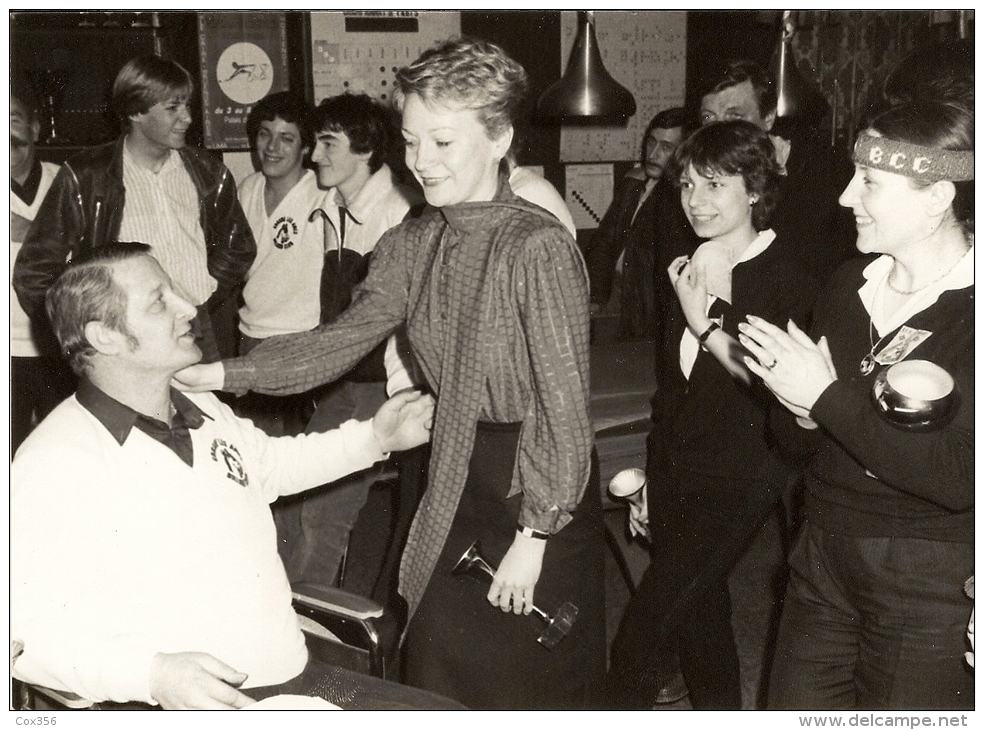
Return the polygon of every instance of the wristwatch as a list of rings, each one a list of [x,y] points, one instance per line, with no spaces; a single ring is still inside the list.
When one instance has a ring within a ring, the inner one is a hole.
[[[704,331],[698,338],[699,343],[703,345],[714,331],[720,329],[720,325],[715,321],[711,321],[710,325]]]
[[[528,527],[518,525],[517,528],[520,533],[525,536],[536,539],[545,540],[549,538],[549,534],[544,532],[538,531]]]

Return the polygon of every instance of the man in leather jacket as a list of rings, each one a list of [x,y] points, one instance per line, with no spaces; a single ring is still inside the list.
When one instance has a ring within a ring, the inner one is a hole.
[[[684,108],[669,108],[658,113],[651,120],[643,137],[639,164],[629,171],[616,187],[612,202],[599,225],[592,235],[584,251],[590,279],[592,313],[603,312],[614,297],[619,317],[619,339],[657,339],[662,333],[662,311],[668,296],[672,295],[664,267],[659,266],[666,258],[666,230],[676,227],[689,239],[691,230],[679,202],[679,192],[667,173],[668,164],[676,148],[684,137],[687,120]]]
[[[27,235],[14,267],[13,286],[23,307],[36,323],[44,322],[44,297],[48,288],[75,257],[118,240],[139,240],[151,245],[155,257],[198,309],[198,339],[207,361],[235,355],[237,298],[256,252],[254,239],[239,203],[235,181],[227,168],[209,153],[185,146],[185,135],[191,122],[187,103],[194,87],[190,74],[177,63],[152,55],[132,59],[120,70],[113,87],[113,105],[127,128],[119,140],[78,153],[62,166]]]

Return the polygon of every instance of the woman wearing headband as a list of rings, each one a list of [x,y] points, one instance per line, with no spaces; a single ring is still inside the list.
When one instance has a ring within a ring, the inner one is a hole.
[[[812,457],[805,474],[804,523],[790,559],[791,577],[784,605],[770,687],[770,706],[779,709],[834,709],[973,708],[975,678],[964,661],[966,627],[972,607],[962,588],[974,570],[974,382],[973,113],[956,106],[923,102],[893,107],[877,117],[859,138],[854,151],[855,175],[839,200],[856,214],[859,251],[880,256],[849,262],[836,273],[817,305],[810,336],[793,326],[749,317],[739,341],[753,354],[745,362],[792,414],[787,441]],[[936,410],[922,410],[912,399],[935,400]]]

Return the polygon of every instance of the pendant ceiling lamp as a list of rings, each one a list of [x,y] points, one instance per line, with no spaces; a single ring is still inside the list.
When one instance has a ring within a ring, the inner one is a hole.
[[[827,108],[826,100],[801,76],[796,67],[792,49],[792,40],[796,30],[796,25],[791,11],[783,11],[779,41],[770,66],[775,81],[778,100],[777,107],[777,116],[781,118],[794,117],[803,117],[811,119],[821,115]]]
[[[604,67],[594,27],[594,13],[589,11],[578,11],[578,30],[566,70],[561,80],[549,87],[540,98],[537,104],[537,117],[547,120],[580,119],[623,123],[636,112],[636,102],[631,92],[614,80]]]

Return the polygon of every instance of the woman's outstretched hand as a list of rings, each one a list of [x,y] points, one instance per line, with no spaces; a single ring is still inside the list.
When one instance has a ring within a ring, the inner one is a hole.
[[[183,369],[174,375],[172,381],[175,387],[186,392],[203,392],[221,390],[224,385],[224,366],[220,361],[206,364],[196,364]]]
[[[540,574],[546,544],[545,540],[529,537],[517,532],[514,540],[495,573],[491,587],[487,597],[491,604],[500,607],[503,612],[511,611],[516,614],[529,614],[534,604],[534,590]]]
[[[798,417],[808,419],[814,404],[827,387],[838,378],[825,336],[815,343],[790,319],[786,331],[750,314],[747,323],[739,324],[739,341],[754,357],[744,357],[744,362],[751,372],[760,377],[781,403]]]

